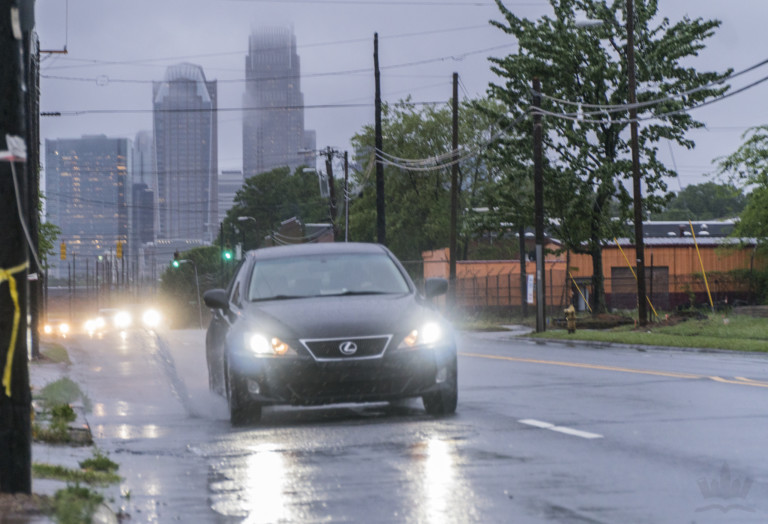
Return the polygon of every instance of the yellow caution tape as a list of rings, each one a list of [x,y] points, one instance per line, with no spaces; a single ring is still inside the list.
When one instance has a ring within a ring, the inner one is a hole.
[[[14,305],[14,315],[12,331],[2,381],[6,396],[11,397],[11,385],[12,367],[14,356],[20,318],[21,314],[16,279],[13,274],[26,270],[28,266],[28,261],[22,264],[10,269],[0,269],[0,283],[8,281],[10,295]]]

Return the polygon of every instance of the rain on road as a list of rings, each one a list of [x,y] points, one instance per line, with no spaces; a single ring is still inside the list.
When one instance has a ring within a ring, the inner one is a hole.
[[[231,428],[225,401],[208,393],[202,330],[153,332],[135,330],[123,338],[113,334],[99,340],[73,336],[67,344],[74,364],[71,373],[95,405],[89,419],[97,445],[119,464],[123,480],[118,501],[131,516],[130,522],[270,523],[275,522],[722,522],[724,518],[746,522],[765,522],[768,511],[768,458],[764,452],[768,423],[768,359],[758,355],[643,351],[531,342],[503,334],[460,334],[459,408],[455,416],[438,419],[425,415],[420,401],[305,408],[279,407],[266,409],[260,426]]]

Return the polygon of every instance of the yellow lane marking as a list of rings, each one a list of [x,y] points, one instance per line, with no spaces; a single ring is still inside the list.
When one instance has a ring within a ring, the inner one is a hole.
[[[768,388],[768,382],[762,382],[740,377],[734,377],[738,380],[732,380],[720,377],[695,374],[639,369],[571,362],[534,359],[461,352],[460,356],[517,362],[550,365],[617,372],[639,374],[686,379],[709,379],[718,382],[732,384],[751,386]]]

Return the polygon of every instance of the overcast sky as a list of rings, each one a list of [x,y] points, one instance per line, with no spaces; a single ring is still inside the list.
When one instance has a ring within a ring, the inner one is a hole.
[[[502,56],[515,49],[515,41],[487,22],[502,19],[494,2],[484,0],[36,0],[37,28],[42,50],[68,50],[68,54],[42,54],[41,111],[101,111],[41,119],[41,139],[76,138],[88,133],[133,139],[138,130],[152,130],[152,80],[162,80],[166,66],[184,61],[201,65],[208,79],[219,81],[219,169],[242,168],[241,120],[244,68],[249,33],[254,26],[293,26],[301,63],[306,128],[317,130],[317,148],[349,149],[349,139],[373,120],[373,34],[378,31],[383,99],[391,103],[410,95],[414,101],[447,101],[451,95],[451,74],[459,72],[461,97],[480,97],[493,79],[486,57]],[[768,57],[768,3],[764,0],[660,0],[661,14],[674,22],[685,16],[720,20],[723,24],[692,64],[701,70],[744,69]],[[698,145],[691,151],[660,144],[661,158],[679,171],[681,186],[707,181],[713,159],[731,153],[740,143],[742,133],[749,127],[766,123],[767,82],[729,99],[695,111],[694,116],[708,127],[690,135]],[[505,4],[519,16],[534,19],[550,12],[547,0],[508,0]],[[734,83],[738,88],[768,75],[768,65]],[[669,188],[678,190],[678,181],[672,181]],[[356,104],[360,106],[313,108]]]

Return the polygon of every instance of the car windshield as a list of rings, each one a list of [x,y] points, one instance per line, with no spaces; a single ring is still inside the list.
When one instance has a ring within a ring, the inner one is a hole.
[[[329,255],[301,256],[261,260],[254,265],[249,287],[248,300],[252,301],[311,297],[318,296],[363,294],[398,294],[410,292],[408,283],[392,259],[383,254],[331,254]]]

